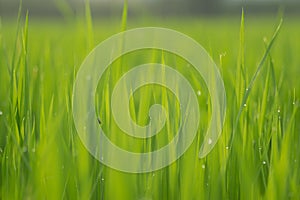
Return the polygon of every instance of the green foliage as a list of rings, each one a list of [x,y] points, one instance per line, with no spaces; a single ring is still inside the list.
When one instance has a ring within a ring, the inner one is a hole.
[[[42,21],[28,18],[28,13],[24,20],[20,12],[17,24],[2,20],[0,34],[0,199],[188,199],[299,199],[300,179],[300,126],[298,122],[300,118],[299,107],[300,80],[298,79],[300,59],[298,55],[300,48],[298,38],[300,31],[297,20],[288,17],[275,43],[279,27],[266,45],[261,40],[266,33],[272,33],[274,20],[266,18],[259,21],[255,18],[246,18],[246,24],[243,13],[240,25],[236,18],[198,20],[190,18],[173,19],[159,22],[146,20],[143,25],[150,26],[162,26],[182,31],[195,39],[211,52],[214,60],[218,60],[220,54],[220,70],[225,83],[228,98],[227,115],[222,135],[213,151],[205,159],[198,159],[198,153],[206,130],[210,115],[210,106],[209,95],[203,80],[187,62],[178,56],[156,50],[144,50],[128,54],[114,62],[99,83],[95,100],[97,112],[108,137],[120,147],[136,152],[147,152],[161,147],[168,143],[177,129],[180,105],[169,90],[156,86],[146,86],[141,88],[133,95],[130,104],[132,119],[142,125],[148,123],[148,113],[150,106],[156,103],[162,104],[170,114],[167,125],[157,136],[143,140],[130,138],[117,127],[111,115],[110,102],[113,87],[122,74],[139,64],[153,62],[164,63],[175,68],[189,80],[196,91],[200,90],[199,102],[201,120],[198,134],[192,145],[180,159],[167,167],[151,173],[139,174],[130,174],[117,171],[103,165],[89,154],[78,137],[72,120],[72,89],[76,73],[84,58],[94,45],[120,29],[118,21],[92,20],[88,1],[86,1],[86,16],[84,25],[80,20],[70,20],[66,22]],[[120,30],[128,30],[127,17],[127,2],[125,2]],[[140,26],[140,20],[130,20],[130,26]],[[238,34],[240,26],[240,40]]]

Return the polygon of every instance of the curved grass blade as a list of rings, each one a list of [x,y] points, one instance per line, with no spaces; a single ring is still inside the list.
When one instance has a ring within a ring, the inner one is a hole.
[[[257,78],[267,58],[274,43],[274,42],[278,35],[282,25],[283,20],[282,17],[275,31],[270,42],[267,47],[263,56],[257,68],[255,73],[250,81],[250,82],[243,97],[242,102],[240,106],[238,114],[236,118],[235,125],[234,123],[233,131],[229,146],[231,151],[233,146],[233,142],[235,137],[236,131],[240,117],[242,113],[244,106],[245,105],[250,94],[250,93],[255,81]]]

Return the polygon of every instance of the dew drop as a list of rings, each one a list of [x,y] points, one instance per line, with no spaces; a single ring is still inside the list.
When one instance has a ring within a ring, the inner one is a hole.
[[[248,105],[246,103],[242,106],[246,107]]]
[[[229,146],[224,147],[226,148],[227,151],[229,148]]]
[[[266,161],[261,162],[263,163],[264,166],[266,163]]]
[[[199,89],[197,92],[198,97],[199,96],[201,96],[201,91]]]
[[[281,112],[279,108],[278,111],[279,114]]]
[[[267,41],[267,37],[264,37],[263,40],[266,44],[268,40]]]
[[[1,147],[0,149],[0,153],[4,152],[3,151]]]
[[[0,110],[0,116],[4,115],[3,114],[2,110],[1,112]]]
[[[295,105],[295,102],[293,102],[293,105]]]
[[[246,92],[247,91],[250,89],[246,88]]]
[[[203,163],[202,165],[202,169],[205,169],[205,165]]]
[[[212,143],[212,139],[210,137],[208,140],[208,144],[211,145]]]
[[[102,176],[101,181],[104,181],[104,178]]]

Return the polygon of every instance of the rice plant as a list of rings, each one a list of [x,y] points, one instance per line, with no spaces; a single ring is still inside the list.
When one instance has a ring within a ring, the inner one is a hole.
[[[243,11],[240,19],[233,17],[218,19],[173,18],[159,21],[149,18],[142,23],[138,20],[127,17],[127,0],[125,2],[121,21],[109,21],[92,18],[88,1],[86,1],[85,17],[60,21],[51,20],[43,22],[30,16],[28,12],[24,15],[21,5],[17,19],[0,19],[0,199],[188,199],[299,199],[300,179],[300,126],[297,122],[300,118],[299,105],[300,81],[298,77],[300,73],[299,62],[300,43],[298,38],[300,34],[299,21],[290,16],[284,17],[284,22],[266,17],[258,21],[252,16],[245,17]],[[201,118],[196,138],[186,152],[176,161],[162,169],[147,173],[125,173],[105,166],[90,154],[80,140],[73,122],[72,107],[72,95],[75,78],[81,64],[93,47],[114,33],[142,26],[159,26],[178,30],[190,36],[205,47],[219,67],[225,86],[227,97],[226,118],[221,136],[213,150],[204,158],[199,159],[198,155],[211,115],[210,95],[203,79],[189,63],[181,57],[165,51],[150,49],[129,53],[114,61],[99,82],[95,99],[98,122],[110,140],[118,146],[131,152],[149,152],[164,146],[174,137],[179,125],[180,103],[168,89],[155,85],[144,86],[135,92],[129,102],[131,118],[138,124],[142,126],[149,123],[148,109],[154,104],[162,104],[168,114],[165,126],[156,136],[145,139],[130,138],[117,126],[111,113],[110,101],[113,89],[117,82],[123,75],[135,66],[145,63],[161,63],[173,67],[189,80],[194,90],[197,91]]]

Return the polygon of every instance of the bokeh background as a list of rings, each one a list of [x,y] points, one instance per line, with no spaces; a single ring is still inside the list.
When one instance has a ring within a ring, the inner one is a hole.
[[[208,15],[212,16],[226,14],[224,15],[240,14],[241,6],[249,13],[261,13],[265,14],[278,12],[279,7],[280,8],[286,11],[286,14],[295,14],[299,13],[300,5],[300,1],[296,0],[218,0],[128,0],[129,16],[131,17],[135,16],[139,17],[147,15],[164,16],[190,16]],[[61,17],[72,16],[82,12],[85,4],[85,0],[23,0],[23,6],[24,10],[29,10],[31,16],[46,17]],[[91,9],[94,16],[109,17],[113,17],[120,14],[123,4],[123,0],[90,0]],[[0,0],[0,12],[1,16],[14,16],[18,10],[19,0]]]

